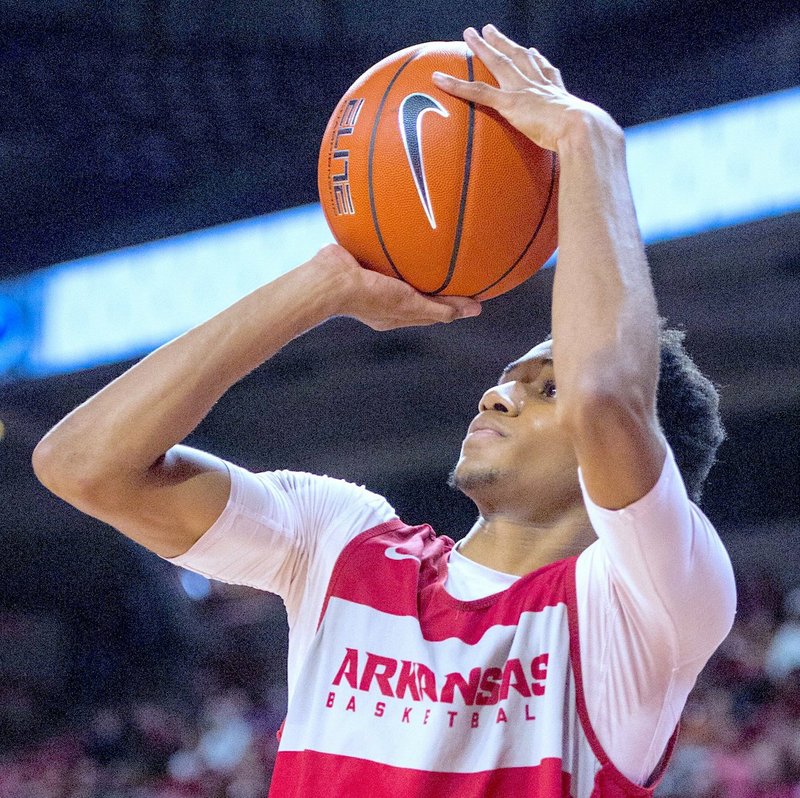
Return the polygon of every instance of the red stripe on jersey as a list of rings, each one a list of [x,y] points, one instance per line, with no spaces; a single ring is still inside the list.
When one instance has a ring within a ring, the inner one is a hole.
[[[350,798],[393,798],[399,795],[417,798],[445,798],[452,795],[461,798],[533,798],[570,795],[570,775],[562,772],[559,759],[545,759],[536,767],[504,768],[473,773],[455,773],[433,772],[391,766],[354,757],[338,756],[311,751],[296,752],[284,751],[278,756],[269,798],[333,798],[326,785],[336,785],[335,795]]]
[[[437,536],[429,526],[408,527],[398,520],[393,520],[361,533],[346,546],[336,563],[320,616],[320,622],[332,596],[371,607],[387,614],[418,618],[423,638],[429,641],[439,641],[455,637],[468,644],[476,644],[492,626],[516,626],[523,612],[539,612],[545,608],[565,603],[563,571],[573,567],[574,559],[558,561],[522,577],[514,585],[499,593],[473,601],[460,601],[449,595],[444,588],[447,571],[447,555],[454,545],[453,540],[445,536]],[[339,578],[345,567],[349,575],[355,572],[369,575],[365,579]],[[527,589],[535,579],[536,590]]]

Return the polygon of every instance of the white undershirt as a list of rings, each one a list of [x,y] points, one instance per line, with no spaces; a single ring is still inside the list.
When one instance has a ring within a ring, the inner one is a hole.
[[[448,571],[445,587],[448,593],[459,600],[468,601],[479,599],[505,590],[517,581],[520,577],[491,569],[464,556],[458,551],[460,541],[450,553],[448,564]]]
[[[660,478],[648,494],[623,510],[609,511],[592,503],[579,474],[587,511],[598,539],[577,558],[576,577],[581,662],[588,715],[599,741],[617,768],[633,782],[643,785],[658,764],[700,670],[730,629],[735,609],[735,589],[730,561],[712,525],[699,509],[689,501],[672,454],[669,450]],[[185,553],[168,561],[220,581],[243,584],[279,594],[286,604],[289,626],[288,684],[290,700],[305,657],[313,639],[332,570],[341,550],[355,535],[397,516],[384,498],[342,480],[289,471],[254,474],[229,464],[231,491],[227,506],[212,527]],[[497,593],[512,585],[518,577],[494,571],[452,550],[445,587],[455,598],[470,600]]]

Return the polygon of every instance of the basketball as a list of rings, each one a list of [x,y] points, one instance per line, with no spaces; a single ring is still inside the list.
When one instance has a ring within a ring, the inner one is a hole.
[[[557,242],[558,161],[554,153],[538,147],[494,111],[451,96],[434,85],[431,75],[437,70],[462,79],[498,84],[483,63],[461,42],[431,42],[404,49],[379,62],[354,83],[336,106],[324,134],[318,162],[318,188],[324,214],[337,242],[351,253],[365,267],[405,281],[428,295],[461,295],[486,300],[514,288],[536,272],[554,252]]]

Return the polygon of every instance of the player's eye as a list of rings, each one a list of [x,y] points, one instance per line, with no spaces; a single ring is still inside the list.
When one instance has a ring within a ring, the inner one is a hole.
[[[548,379],[542,383],[541,392],[540,390],[541,395],[549,399],[553,399],[556,398],[556,385],[554,380]]]

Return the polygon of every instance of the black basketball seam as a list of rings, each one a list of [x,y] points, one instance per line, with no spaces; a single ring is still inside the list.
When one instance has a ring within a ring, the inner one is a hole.
[[[474,102],[469,102],[467,137],[467,144],[466,148],[464,174],[458,218],[455,233],[452,253],[447,275],[441,285],[433,291],[424,293],[431,295],[437,295],[448,286],[452,279],[455,269],[461,241],[471,167],[475,114],[475,106]],[[468,80],[473,81],[474,73],[472,55],[466,54]]]
[[[419,55],[418,49],[400,66],[390,81],[382,97],[377,110],[371,136],[368,157],[368,181],[370,205],[374,228],[387,261],[399,279],[405,280],[395,265],[389,253],[380,230],[375,204],[373,184],[373,158],[378,126],[380,122],[382,111],[388,96],[394,84],[402,72],[411,61]]]
[[[542,214],[533,234],[521,253],[511,266],[499,277],[489,285],[472,295],[471,298],[476,298],[495,286],[509,275],[516,267],[527,253],[537,236],[545,220],[552,199],[555,182],[557,160],[555,152],[551,152],[551,181],[546,202]]]

